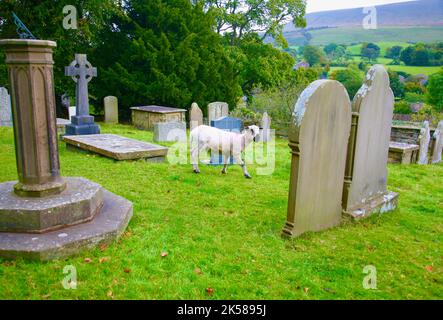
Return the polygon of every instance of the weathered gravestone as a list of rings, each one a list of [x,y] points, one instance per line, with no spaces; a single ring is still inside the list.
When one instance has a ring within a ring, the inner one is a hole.
[[[10,259],[19,257],[37,260],[49,260],[68,256],[99,245],[109,243],[120,235],[126,227],[132,215],[132,203],[107,191],[97,184],[82,178],[61,178],[56,126],[52,49],[56,46],[56,42],[41,40],[13,40],[0,40],[0,46],[5,48],[15,118],[14,131],[17,169],[19,181],[0,183],[0,257]]]
[[[227,116],[211,121],[211,127],[217,128],[225,131],[232,132],[240,133],[243,129],[243,122],[239,119]],[[211,156],[210,165],[224,165],[224,157],[218,152],[211,152]],[[229,163],[232,164],[234,163],[234,158],[230,157]]]
[[[167,122],[165,123],[158,123],[154,124],[154,141],[157,142],[187,142],[186,126],[186,122]]]
[[[218,119],[223,117],[227,117],[229,114],[229,107],[227,103],[223,102],[213,102],[208,105],[208,122],[211,126],[211,122]]]
[[[201,109],[199,107],[197,103],[193,103],[191,107],[190,114],[190,129],[191,131],[195,128],[201,125],[203,125],[203,113]]]
[[[343,211],[355,218],[362,218],[376,212],[384,212],[396,209],[398,194],[387,191],[387,168],[394,103],[394,96],[390,87],[389,77],[384,67],[380,65],[376,65],[368,71],[365,82],[356,95],[352,105],[353,112],[351,133],[349,141],[343,196]]]
[[[11,103],[11,99],[6,88],[2,87],[0,87],[0,126],[5,126],[9,127],[12,126],[12,118]]]
[[[76,84],[76,115],[71,118],[71,124],[66,126],[66,135],[80,135],[97,134],[101,132],[99,126],[94,123],[94,117],[89,115],[89,105],[88,84],[92,79],[92,78],[97,76],[97,69],[93,67],[87,60],[87,56],[84,54],[75,54],[75,59],[70,66],[65,67],[65,75],[71,77]]]
[[[283,231],[284,236],[298,236],[309,231],[319,231],[336,226],[341,222],[342,208],[341,204],[346,160],[347,146],[351,125],[351,104],[346,90],[339,82],[331,80],[317,80],[304,90],[295,106],[289,132],[290,147],[292,152],[292,158],[287,221]]]
[[[434,164],[438,163],[442,161],[443,138],[443,121],[439,121],[437,128],[434,133],[435,144],[432,159],[432,163]]]
[[[261,142],[269,142],[271,139],[271,127],[270,129],[271,123],[271,119],[266,111],[265,113],[264,111],[261,122],[261,132],[259,137]]]
[[[428,154],[430,141],[431,137],[430,132],[429,121],[424,121],[423,126],[420,132],[419,141],[420,148],[418,164],[425,165],[427,165],[429,162]]]
[[[105,119],[105,123],[118,123],[119,119],[118,112],[118,101],[117,97],[113,96],[108,96],[104,98],[104,105]]]

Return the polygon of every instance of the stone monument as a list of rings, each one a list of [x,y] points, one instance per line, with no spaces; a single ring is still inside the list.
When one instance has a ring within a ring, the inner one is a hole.
[[[394,105],[394,96],[390,87],[389,77],[384,67],[380,65],[376,65],[369,70],[365,82],[356,95],[352,105],[352,124],[349,142],[343,196],[343,211],[355,218],[363,218],[373,213],[394,210],[397,204],[398,194],[387,191],[387,168],[392,120]]]
[[[71,120],[71,124],[66,126],[66,135],[77,135],[100,134],[100,127],[94,123],[94,117],[89,115],[89,105],[88,84],[92,79],[92,78],[97,76],[97,69],[93,67],[87,60],[87,56],[84,54],[75,54],[75,60],[67,67],[65,67],[65,75],[71,77],[76,84],[76,116],[73,116]]]
[[[201,109],[199,107],[197,103],[193,103],[190,110],[190,129],[191,131],[195,128],[201,125],[203,125],[203,113]]]
[[[429,164],[429,160],[428,155],[430,141],[431,137],[430,132],[429,121],[424,121],[423,126],[420,131],[419,142],[420,147],[418,164],[425,165]]]
[[[117,97],[113,96],[108,96],[104,98],[104,105],[105,119],[105,123],[118,123],[119,121],[118,108],[118,101]]]
[[[289,144],[292,155],[287,221],[283,231],[283,236],[294,237],[309,231],[319,231],[336,226],[341,222],[342,210],[341,204],[346,160],[346,154],[351,125],[351,104],[346,89],[339,82],[331,80],[317,80],[304,90],[295,106],[289,132]]]
[[[261,122],[261,128],[260,141],[265,142],[269,142],[271,139],[271,129],[270,127],[271,123],[271,119],[266,111],[265,113],[264,111]]]
[[[127,225],[132,215],[132,203],[107,191],[97,184],[81,178],[61,178],[60,173],[56,124],[52,50],[57,44],[51,41],[22,39],[0,40],[0,47],[5,49],[11,87],[13,114],[15,115],[14,130],[17,168],[19,181],[0,183],[0,258],[15,258],[20,257],[37,260],[48,260],[72,255],[83,249],[110,242],[121,234]]]
[[[11,103],[11,99],[7,89],[3,87],[0,87],[0,126],[12,127],[12,118]]]
[[[439,121],[437,128],[434,133],[434,137],[435,141],[432,159],[432,163],[434,164],[438,163],[442,161],[443,138],[443,121]]]
[[[229,107],[227,103],[223,102],[213,102],[208,105],[208,122],[211,126],[211,122],[218,119],[223,117],[227,117],[229,114]]]

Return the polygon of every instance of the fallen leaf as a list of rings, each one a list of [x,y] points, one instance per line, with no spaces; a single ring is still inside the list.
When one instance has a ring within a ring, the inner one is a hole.
[[[105,251],[108,247],[108,245],[106,244],[101,244],[99,248],[100,248],[101,251]]]
[[[131,271],[131,269],[127,268],[125,268],[124,271],[126,273],[130,273]]]
[[[47,299],[52,295],[50,294],[45,294],[47,295],[43,295],[42,297],[43,299]]]
[[[206,291],[209,296],[212,296],[214,292],[214,289],[210,288],[207,288]]]
[[[112,298],[113,297],[113,293],[111,290],[107,292],[107,296]]]
[[[85,258],[84,261],[86,263],[91,263],[92,261],[93,260],[89,258]]]
[[[309,292],[309,288],[306,287],[303,289],[305,293],[308,293]]]
[[[434,271],[433,270],[433,267],[430,265],[429,265],[425,267],[426,270],[430,272]]]
[[[201,269],[199,268],[197,268],[193,271],[198,275],[202,275],[203,273]]]
[[[103,263],[107,261],[109,259],[107,257],[103,257],[99,259],[99,263]]]
[[[169,255],[168,254],[167,252],[162,252],[161,255],[161,257],[165,257]]]

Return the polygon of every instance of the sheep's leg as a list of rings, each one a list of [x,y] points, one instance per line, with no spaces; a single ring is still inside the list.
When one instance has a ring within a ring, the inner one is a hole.
[[[229,153],[228,155],[224,154],[223,157],[224,155],[224,166],[222,170],[222,174],[227,174],[227,170],[230,157]]]
[[[200,142],[198,145],[194,146],[192,150],[191,151],[192,162],[193,168],[194,173],[200,174],[199,163],[199,156],[201,152],[205,149],[205,145],[201,145]]]
[[[234,154],[235,161],[241,165],[243,172],[243,176],[244,174],[245,178],[250,179],[253,177],[248,173],[245,162],[242,159],[240,154],[236,154],[235,156]]]

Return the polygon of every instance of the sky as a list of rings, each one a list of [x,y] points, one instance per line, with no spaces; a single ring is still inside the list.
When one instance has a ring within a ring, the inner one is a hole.
[[[307,12],[312,12],[332,10],[351,8],[369,7],[378,5],[383,4],[395,3],[411,1],[409,0],[307,0],[308,5]]]

